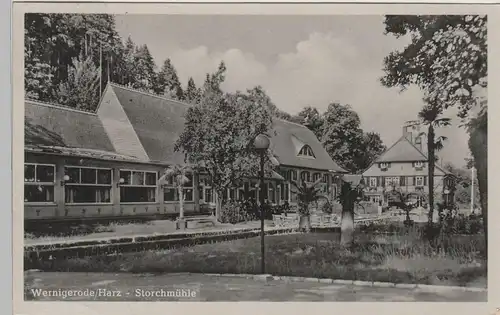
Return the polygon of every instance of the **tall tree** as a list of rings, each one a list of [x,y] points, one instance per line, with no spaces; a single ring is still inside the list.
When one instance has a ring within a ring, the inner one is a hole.
[[[115,21],[113,15],[101,14],[64,14],[30,13],[25,15],[25,43],[27,52],[25,56],[25,65],[35,65],[28,70],[34,77],[45,76],[47,69],[46,65],[53,70],[51,80],[41,80],[45,86],[41,90],[57,91],[59,85],[68,78],[68,71],[73,65],[73,59],[80,56],[91,57],[97,69],[103,64],[101,74],[104,87],[108,76],[107,68],[113,48],[121,42],[115,28]],[[40,85],[26,84],[26,94],[38,94],[42,101],[54,101],[58,99],[57,95],[49,93],[41,93],[30,90],[34,88],[40,91]]]
[[[384,60],[384,67],[385,75],[382,79],[383,84],[390,87],[397,86],[404,89],[413,84],[417,85],[426,93],[432,103],[436,102],[445,109],[449,107],[458,106],[460,110],[459,117],[467,117],[471,108],[476,106],[478,102],[476,90],[487,87],[487,17],[478,15],[416,15],[412,16],[385,16],[385,33],[398,37],[407,36],[412,41],[403,50],[390,53]]]
[[[427,137],[427,145],[428,165],[429,163],[428,172],[429,202],[428,224],[430,227],[433,223],[434,205],[434,182],[435,164],[437,160],[436,152],[442,149],[444,145],[443,142],[447,138],[442,136],[436,138],[435,128],[442,127],[450,125],[450,118],[441,118],[442,108],[436,104],[428,104],[418,113],[420,121],[418,122],[428,126]]]
[[[128,86],[132,87],[136,79],[136,69],[135,56],[137,48],[136,44],[135,44],[130,36],[126,40],[124,47],[121,60],[121,67],[120,71],[122,84]]]
[[[163,95],[173,99],[180,100],[184,100],[184,93],[176,71],[170,59],[166,59],[163,65],[158,74],[157,84],[154,91],[158,94]]]
[[[100,69],[97,69],[90,56],[86,58],[81,56],[81,60],[74,58],[73,65],[69,70],[68,77],[65,81],[61,82],[57,93],[59,103],[79,109],[92,110],[96,108],[99,101],[99,81]]]
[[[473,117],[474,108],[483,108],[487,106],[487,102],[481,100],[487,87],[487,17],[483,15],[416,15],[412,16],[385,16],[385,33],[399,37],[407,36],[411,42],[402,50],[394,51],[384,59],[384,67],[385,75],[381,81],[387,87],[399,87],[404,90],[411,85],[416,85],[423,91],[427,100],[426,104],[436,104],[443,109],[451,107],[458,107],[460,119]],[[478,173],[487,174],[487,156],[481,152],[486,152],[487,146],[487,129],[481,129],[475,134],[477,123],[482,119],[480,115],[476,120],[472,120],[470,129],[470,142],[478,141],[470,146],[475,148],[472,153],[476,164],[484,169],[477,169]],[[483,219],[487,222],[487,191],[483,190],[481,201]],[[478,176],[480,189],[487,187],[486,176]],[[480,136],[476,135],[485,132]]]
[[[197,88],[195,83],[192,77],[190,77],[184,94],[184,100],[189,103],[194,104],[198,103],[200,101],[201,97],[201,89]]]
[[[26,58],[24,75],[25,89],[25,96],[28,98],[39,100],[49,101],[54,99],[55,87],[52,82],[53,80],[55,69],[48,64],[43,62],[37,58]],[[25,50],[25,56],[27,53],[25,48]]]
[[[305,126],[309,129],[315,134],[318,139],[321,139],[323,135],[323,130],[324,120],[322,116],[319,112],[315,107],[307,106],[297,114],[296,118],[301,124]]]
[[[212,74],[207,74],[206,77],[203,87],[203,93],[211,93],[222,94],[223,92],[221,86],[224,81],[225,81],[227,68],[226,67],[224,61],[221,61],[216,72]]]
[[[488,219],[487,215],[488,203],[488,190],[487,157],[488,153],[487,149],[488,143],[487,134],[488,120],[487,109],[483,109],[479,114],[477,118],[472,119],[468,125],[470,136],[468,146],[474,158],[473,161],[473,165],[477,172],[478,185],[479,190],[484,233],[486,236],[486,249],[487,247]]]
[[[367,168],[387,149],[383,142],[378,133],[372,132],[364,132],[360,146],[360,155],[354,158],[356,166],[359,171],[365,170]]]
[[[356,162],[356,157],[360,156],[364,153],[361,151],[363,140],[363,133],[360,127],[360,119],[356,112],[352,110],[349,105],[343,105],[336,103],[331,103],[324,114],[323,133],[321,140],[326,150],[335,162],[340,164],[343,168],[352,172],[358,172],[360,169]]]
[[[134,76],[135,74],[135,79],[132,85],[133,88],[147,92],[154,92],[154,88],[156,84],[156,75],[155,70],[156,66],[153,58],[147,46],[145,44],[136,49],[134,56],[135,69]]]
[[[220,219],[220,211],[224,193],[238,182],[258,173],[257,157],[252,147],[253,141],[258,134],[268,132],[272,123],[272,117],[266,100],[258,90],[246,93],[226,94],[210,91],[205,91],[202,101],[188,109],[184,130],[175,145],[175,150],[186,153],[186,160],[193,164],[203,168],[208,174],[212,186],[216,192],[216,217]],[[269,161],[265,163],[267,171],[271,167]]]

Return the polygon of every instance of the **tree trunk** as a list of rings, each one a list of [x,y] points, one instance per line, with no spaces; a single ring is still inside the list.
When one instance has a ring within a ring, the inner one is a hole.
[[[434,127],[429,123],[428,134],[427,144],[428,152],[428,186],[429,184],[428,190],[429,202],[428,223],[428,227],[432,226],[433,221],[434,207],[434,180],[435,158],[435,139]]]
[[[341,229],[341,239],[340,244],[346,246],[351,246],[354,242],[354,203],[350,201],[342,203]]]
[[[309,232],[311,229],[310,215],[299,215],[299,230]]]
[[[215,212],[215,216],[217,221],[220,221],[221,215],[222,202],[223,198],[223,193],[219,191],[216,191],[215,196],[215,203],[216,207]]]
[[[184,218],[184,201],[183,188],[181,185],[179,188],[178,186],[179,204],[179,218],[182,219]]]
[[[469,147],[474,160],[474,166],[476,168],[479,192],[479,196],[483,221],[483,226],[485,238],[486,259],[487,257],[487,252],[488,244],[487,240],[488,236],[488,201],[487,162],[487,114],[485,113],[474,122],[474,125],[470,132]]]

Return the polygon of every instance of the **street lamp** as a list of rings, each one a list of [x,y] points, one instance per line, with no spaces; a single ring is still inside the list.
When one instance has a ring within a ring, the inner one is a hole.
[[[445,205],[448,206],[449,204],[449,197],[450,191],[448,189],[444,189],[443,194],[444,192],[445,198]]]
[[[264,170],[265,156],[270,144],[270,139],[265,135],[259,133],[254,140],[254,146],[255,150],[259,153],[260,157],[260,192],[259,197],[261,217],[261,271],[263,275],[265,272],[265,256],[264,233],[264,192],[263,194],[264,188]]]

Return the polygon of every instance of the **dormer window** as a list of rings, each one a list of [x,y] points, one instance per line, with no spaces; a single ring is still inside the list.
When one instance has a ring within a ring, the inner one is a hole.
[[[315,156],[310,146],[306,145],[304,145],[299,152],[299,156],[307,157],[311,157],[314,158]]]
[[[379,164],[380,168],[383,169],[387,169],[388,167],[388,163],[384,162],[383,162]]]
[[[419,161],[418,161],[414,163],[414,167],[417,168],[423,168],[423,162]]]

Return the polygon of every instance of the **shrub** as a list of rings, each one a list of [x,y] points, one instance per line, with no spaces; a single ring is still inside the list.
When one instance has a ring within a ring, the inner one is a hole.
[[[334,212],[333,205],[328,201],[322,204],[320,209],[321,209],[322,212],[328,214],[332,214]]]
[[[467,235],[480,233],[482,230],[482,219],[480,216],[473,214],[466,216],[464,214],[460,214],[455,210],[445,209],[439,212],[440,218],[438,226],[440,234],[450,235],[453,234],[467,234]]]
[[[234,224],[251,220],[253,216],[252,212],[248,211],[247,205],[241,202],[227,201],[222,205],[221,210],[221,217],[220,219],[222,223],[229,223]]]

